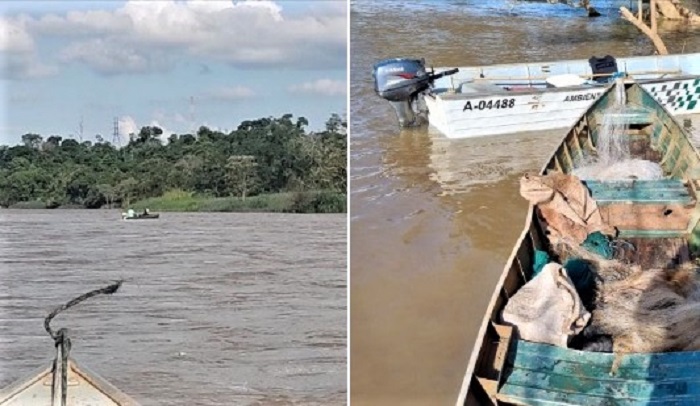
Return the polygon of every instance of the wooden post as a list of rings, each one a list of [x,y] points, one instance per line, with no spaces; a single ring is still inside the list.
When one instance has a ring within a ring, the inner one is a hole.
[[[638,19],[640,22],[643,21],[643,2],[644,1],[640,0],[638,2]]]
[[[621,7],[620,9],[622,17],[634,25],[647,36],[651,39],[659,55],[667,55],[668,51],[665,45],[659,36],[656,32],[652,32],[652,30],[641,21],[636,18],[627,8]]]

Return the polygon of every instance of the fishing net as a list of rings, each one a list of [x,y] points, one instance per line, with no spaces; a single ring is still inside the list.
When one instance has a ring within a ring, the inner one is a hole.
[[[658,163],[639,159],[628,159],[623,161],[606,164],[596,163],[574,169],[572,173],[576,176],[583,180],[598,180],[602,181],[611,180],[627,180],[631,179],[640,180],[658,180],[664,178],[663,169]]]
[[[576,167],[572,172],[582,180],[624,180],[628,179],[645,180],[661,180],[664,176],[661,166],[657,163],[645,160],[631,158],[628,132],[632,111],[626,105],[626,96],[624,86],[621,82],[617,82],[615,88],[615,96],[613,104],[609,106],[602,117],[602,125],[598,134],[595,155],[587,155],[578,161]]]

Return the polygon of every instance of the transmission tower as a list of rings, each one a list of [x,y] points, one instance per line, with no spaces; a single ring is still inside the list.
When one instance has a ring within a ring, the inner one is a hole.
[[[112,144],[118,147],[122,146],[121,145],[121,138],[119,134],[119,121],[117,117],[114,117],[113,122],[113,129]]]
[[[79,124],[79,130],[78,134],[79,140],[82,144],[83,138],[83,118],[82,115]]]
[[[189,113],[190,125],[190,133],[194,135],[196,133],[195,122],[196,124],[195,117],[195,101],[194,96],[191,96],[190,99]]]

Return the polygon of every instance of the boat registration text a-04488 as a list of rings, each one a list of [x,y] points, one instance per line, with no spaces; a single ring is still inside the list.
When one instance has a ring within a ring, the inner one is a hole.
[[[515,104],[515,98],[509,98],[511,99],[504,98],[506,99],[491,100],[467,101],[462,111],[471,110],[483,110],[500,109],[513,108]]]

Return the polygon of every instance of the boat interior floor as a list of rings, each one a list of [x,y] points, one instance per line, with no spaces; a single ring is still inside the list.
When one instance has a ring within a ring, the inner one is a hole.
[[[496,396],[499,404],[528,405],[607,405],[695,405],[700,404],[700,382],[697,378],[697,371],[700,366],[700,352],[686,352],[647,354],[628,354],[623,357],[614,375],[610,373],[615,358],[614,354],[585,352],[518,340],[514,340],[507,357],[504,373],[504,383]]]

